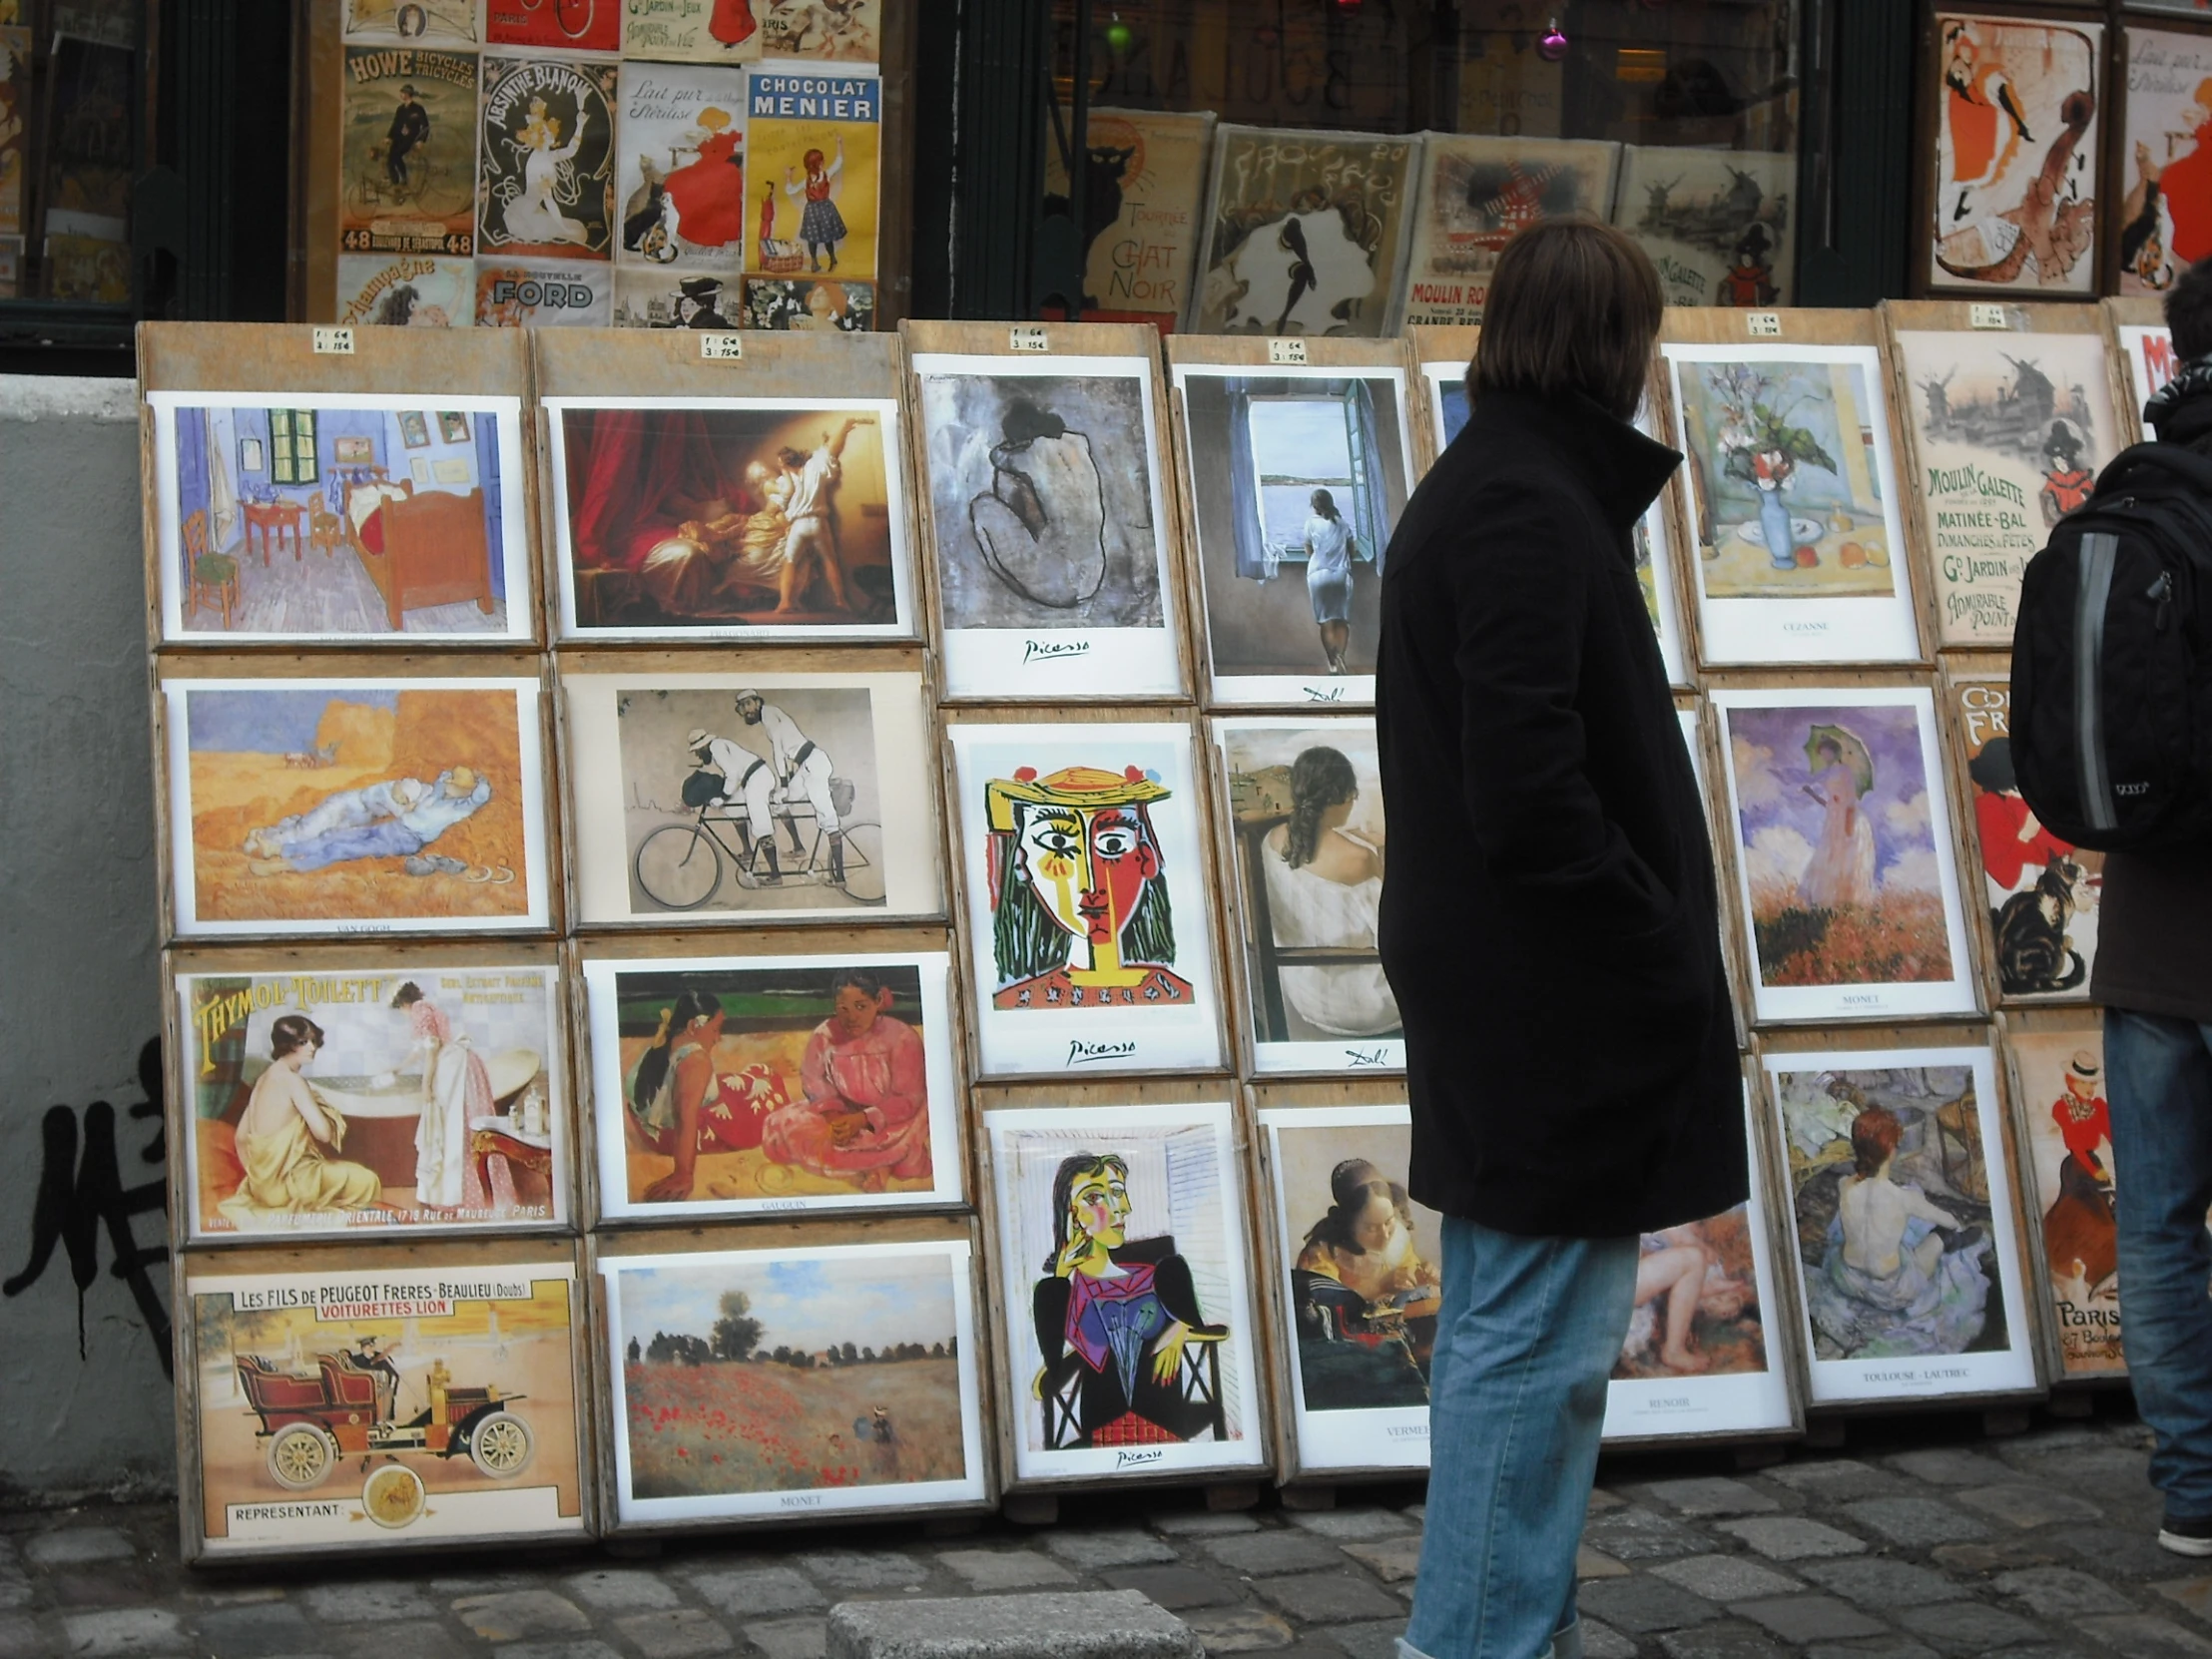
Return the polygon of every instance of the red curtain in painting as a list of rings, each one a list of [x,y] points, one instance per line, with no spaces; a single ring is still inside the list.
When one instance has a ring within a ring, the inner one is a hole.
[[[704,413],[697,411],[605,409],[568,411],[564,434],[568,454],[570,524],[580,568],[635,567],[684,520],[703,515],[718,501],[739,512],[752,510],[740,459],[715,444]]]

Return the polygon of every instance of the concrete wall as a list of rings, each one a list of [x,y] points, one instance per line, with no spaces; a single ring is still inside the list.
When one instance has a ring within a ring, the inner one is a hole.
[[[161,1125],[141,1069],[160,1024],[155,855],[137,410],[131,381],[0,375],[0,1500],[51,1502],[94,1491],[146,1494],[175,1486],[170,1378]]]

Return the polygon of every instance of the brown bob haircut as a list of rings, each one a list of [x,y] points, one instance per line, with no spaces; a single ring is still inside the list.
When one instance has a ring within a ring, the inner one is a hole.
[[[1657,272],[1639,244],[1617,229],[1580,216],[1538,223],[1514,238],[1499,256],[1484,304],[1482,327],[1465,383],[1472,401],[1493,390],[1553,399],[1578,391],[1623,420],[1632,417],[1644,393],[1651,354],[1664,311],[1664,294]]]

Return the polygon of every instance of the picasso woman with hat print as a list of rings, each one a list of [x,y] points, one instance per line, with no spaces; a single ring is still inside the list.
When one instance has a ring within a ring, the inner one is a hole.
[[[991,780],[985,790],[987,821],[993,843],[991,862],[992,940],[998,976],[992,999],[996,1008],[1073,1008],[1186,1002],[1192,994],[1191,982],[1174,971],[1176,944],[1171,901],[1148,809],[1171,795],[1155,773],[1131,766],[1118,773],[1075,765],[1041,778],[1034,767],[1016,768],[1011,778]]]

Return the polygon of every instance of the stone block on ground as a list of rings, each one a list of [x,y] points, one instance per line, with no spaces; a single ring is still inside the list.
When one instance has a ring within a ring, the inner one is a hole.
[[[1337,1542],[1364,1541],[1404,1534],[1414,1529],[1414,1524],[1397,1512],[1382,1507],[1365,1505],[1358,1507],[1294,1512],[1289,1517],[1296,1526]]]
[[[1280,1616],[1256,1607],[1238,1606],[1192,1610],[1185,1620],[1198,1637],[1208,1655],[1279,1650],[1293,1645],[1297,1632]]]
[[[0,1614],[0,1659],[47,1659],[51,1651],[51,1642],[31,1616],[24,1614]]]
[[[1049,1552],[1081,1571],[1097,1572],[1110,1567],[1175,1561],[1177,1557],[1171,1545],[1136,1527],[1055,1531],[1046,1534],[1042,1541]]]
[[[1646,1494],[1682,1515],[1703,1518],[1777,1512],[1782,1507],[1777,1499],[1743,1481],[1724,1477],[1697,1477],[1654,1482],[1644,1488]]]
[[[126,1656],[162,1656],[188,1654],[193,1645],[176,1612],[158,1608],[112,1609],[66,1615],[61,1621],[72,1659],[122,1659]]]
[[[1791,1594],[1804,1588],[1797,1579],[1740,1556],[1716,1554],[1683,1558],[1656,1564],[1649,1570],[1653,1575],[1711,1601],[1723,1604]]]
[[[1583,1616],[1578,1620],[1585,1659],[1635,1659],[1638,1651],[1635,1642],[1593,1617]]]
[[[677,1594],[652,1571],[633,1568],[599,1568],[567,1575],[562,1585],[573,1597],[602,1612],[630,1612],[673,1608],[681,1605]]]
[[[1631,1569],[1611,1556],[1587,1543],[1580,1543],[1577,1548],[1576,1565],[1577,1580],[1627,1576]]]
[[[2203,1659],[2212,1654],[2212,1643],[2205,1636],[2165,1618],[2143,1614],[2094,1616],[2077,1621],[2077,1627],[2125,1659]]]
[[[1887,1557],[1865,1556],[1809,1563],[1801,1570],[1823,1587],[1875,1611],[1936,1604],[1962,1598],[1971,1593],[1963,1586],[1931,1569]]]
[[[1935,1485],[1966,1487],[1986,1485],[2002,1479],[2007,1471],[2005,1464],[1983,1452],[1955,1447],[1935,1447],[1895,1454],[1883,1460],[1889,1468]]]
[[[689,1578],[701,1597],[722,1613],[735,1618],[753,1618],[818,1609],[826,1606],[826,1595],[797,1570],[786,1566],[694,1571]]]
[[[132,1540],[119,1528],[103,1525],[60,1526],[37,1532],[24,1542],[23,1551],[25,1559],[34,1566],[49,1567],[134,1559],[139,1552]]]
[[[1801,1646],[1815,1641],[1856,1639],[1888,1633],[1889,1627],[1841,1598],[1833,1595],[1803,1594],[1744,1602],[1730,1607],[1736,1616],[1754,1621],[1790,1644]]]
[[[1409,1582],[1417,1572],[1421,1539],[1416,1533],[1403,1536],[1365,1542],[1354,1542],[1343,1545],[1344,1553],[1375,1572],[1386,1582]],[[1582,1556],[1596,1553],[1583,1548],[1578,1554],[1577,1573],[1582,1576]]]
[[[1293,1529],[1268,1529],[1258,1532],[1201,1539],[1199,1547],[1223,1565],[1246,1575],[1266,1576],[1341,1568],[1345,1559],[1340,1546],[1326,1538]]]
[[[2049,1484],[2018,1481],[1952,1492],[1952,1500],[2024,1531],[2061,1521],[2096,1523],[2104,1518],[2095,1504]]]
[[[1099,1575],[1113,1588],[1142,1594],[1165,1609],[1180,1611],[1195,1607],[1233,1604],[1243,1601],[1242,1591],[1236,1584],[1214,1574],[1179,1565],[1146,1565],[1111,1569]]]
[[[578,1606],[549,1590],[521,1590],[457,1598],[452,1604],[452,1612],[482,1640],[498,1643],[529,1637],[589,1631],[589,1620]]]
[[[1736,1537],[1758,1553],[1771,1559],[1791,1561],[1863,1553],[1868,1547],[1862,1539],[1807,1517],[1783,1515],[1742,1518],[1718,1523],[1716,1529]]]
[[[1669,1582],[1641,1574],[1630,1577],[1582,1583],[1577,1590],[1577,1608],[1583,1615],[1594,1615],[1612,1627],[1632,1635],[1643,1635],[1712,1621],[1721,1617],[1720,1609],[1707,1600]]]
[[[2089,1616],[2131,1613],[2138,1609],[2127,1597],[2093,1575],[2074,1569],[2054,1566],[2034,1569],[2017,1569],[1997,1575],[1991,1582],[1997,1590],[2022,1602],[2033,1612],[2041,1617],[2071,1619]]]
[[[768,1659],[826,1659],[828,1621],[823,1617],[798,1617],[750,1624],[743,1627],[743,1633],[749,1643]],[[898,1606],[904,1603],[882,1603],[886,1606]]]
[[[1814,1644],[1807,1648],[1805,1659],[1939,1659],[1933,1648],[1915,1639],[1893,1633],[1882,1637],[1847,1642]]]
[[[1947,1572],[1985,1574],[2006,1570],[2052,1565],[2060,1559],[2058,1552],[2047,1543],[2000,1539],[1991,1541],[1940,1545],[1931,1551],[1931,1558]]]
[[[703,1659],[735,1651],[738,1644],[732,1633],[709,1614],[694,1608],[675,1608],[639,1612],[615,1619],[616,1628],[639,1652],[655,1659]]]
[[[318,1647],[336,1659],[472,1659],[483,1650],[471,1641],[465,1650],[461,1641],[443,1623],[417,1619],[378,1624],[358,1624],[321,1631]]]
[[[1073,1586],[1078,1580],[1063,1564],[1042,1554],[1024,1549],[966,1549],[940,1551],[936,1559],[975,1591],[988,1593]]]
[[[301,1592],[301,1599],[308,1613],[320,1624],[343,1624],[394,1621],[435,1616],[438,1610],[414,1584],[399,1581],[377,1580],[356,1582],[343,1581],[306,1587]]]
[[[2212,1576],[2200,1575],[2151,1583],[2149,1588],[2162,1597],[2203,1619],[2212,1619]],[[2122,1608],[2082,1608],[2081,1614],[2094,1614],[2134,1610],[2131,1606]]]
[[[2045,1536],[2063,1553],[2073,1556],[2085,1569],[2101,1576],[2153,1580],[2171,1577],[2178,1558],[2158,1545],[2154,1529],[2136,1530],[2106,1526],[2058,1529]]]
[[[1630,1561],[1665,1558],[1708,1552],[1713,1541],[1705,1534],[1660,1513],[1632,1505],[1626,1505],[1590,1519],[1584,1527],[1583,1540],[1616,1559]]]
[[[1900,1611],[1896,1621],[1914,1635],[1942,1652],[1952,1654],[1977,1654],[2046,1638],[2042,1628],[2015,1615],[1977,1601],[1968,1600]]]
[[[1188,1625],[1133,1591],[1109,1591],[840,1603],[831,1609],[828,1622],[827,1659],[1203,1659],[1204,1647]]]
[[[1318,1633],[1352,1659],[1395,1659],[1398,1640],[1404,1635],[1405,1619],[1400,1616],[1393,1619],[1374,1620],[1339,1626]]]
[[[500,1659],[622,1659],[610,1645],[595,1638],[576,1639],[541,1639],[500,1646],[496,1651]]]
[[[1945,1543],[1980,1540],[1990,1535],[1983,1521],[1936,1499],[1918,1497],[1861,1499],[1844,1505],[1844,1516],[1907,1549],[1925,1549]]]
[[[838,1590],[870,1590],[899,1589],[926,1581],[928,1568],[905,1553],[889,1550],[855,1551],[817,1551],[803,1557],[807,1570],[821,1583]]]
[[[1148,1517],[1148,1524],[1163,1535],[1182,1537],[1216,1536],[1225,1534],[1261,1530],[1261,1523],[1249,1514],[1235,1511],[1177,1510],[1160,1512]]]
[[[1766,1632],[1748,1623],[1730,1621],[1665,1632],[1659,1638],[1660,1646],[1670,1659],[1784,1659],[1786,1651]]]
[[[1258,1579],[1253,1586],[1261,1596],[1290,1617],[1306,1624],[1332,1624],[1404,1615],[1403,1603],[1365,1578],[1349,1570],[1329,1572],[1318,1571]]]
[[[224,1659],[271,1659],[309,1652],[317,1646],[313,1630],[299,1608],[285,1601],[213,1609],[201,1614],[196,1621],[201,1644]]]
[[[1907,1483],[1890,1473],[1853,1458],[1832,1457],[1789,1461],[1762,1471],[1764,1478],[1774,1480],[1814,1501],[1832,1502],[1902,1494],[1910,1489]]]

